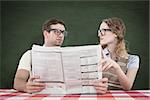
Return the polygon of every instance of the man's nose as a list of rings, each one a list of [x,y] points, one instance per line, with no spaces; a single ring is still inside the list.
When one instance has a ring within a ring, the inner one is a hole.
[[[65,35],[61,32],[59,32],[58,36],[61,37],[63,37]]]

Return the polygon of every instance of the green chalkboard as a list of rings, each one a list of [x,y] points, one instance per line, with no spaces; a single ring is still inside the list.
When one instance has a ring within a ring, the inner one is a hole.
[[[17,67],[20,58],[23,53],[28,49],[30,49],[33,43],[39,44],[43,44],[43,38],[42,34],[41,27],[44,21],[50,18],[56,18],[63,19],[65,22],[67,27],[67,31],[69,31],[69,36],[65,38],[63,46],[80,45],[93,44],[97,44],[98,42],[97,32],[98,26],[101,20],[105,18],[112,17],[119,17],[123,19],[127,28],[126,36],[126,40],[131,53],[139,55],[141,60],[139,69],[134,86],[134,89],[149,89],[149,37],[148,39],[149,33],[149,2],[147,1],[88,1],[72,1],[66,0],[68,1],[1,1],[1,53],[0,58],[1,56],[0,69],[0,88],[12,88],[13,84],[13,80]]]

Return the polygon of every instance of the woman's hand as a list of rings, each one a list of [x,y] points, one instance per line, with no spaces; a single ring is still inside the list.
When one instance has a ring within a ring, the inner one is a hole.
[[[26,87],[25,91],[28,93],[40,92],[41,91],[45,88],[46,84],[44,83],[34,82],[32,81],[36,79],[40,79],[40,77],[39,76],[31,76],[31,79],[30,77],[27,83],[26,82]]]
[[[101,80],[97,81],[93,84],[97,92],[97,93],[104,94],[107,92],[108,86],[108,78],[102,78]]]
[[[110,69],[111,68],[115,68],[113,69],[118,70],[120,67],[115,61],[110,58],[106,58],[108,59],[101,59],[100,65],[101,63],[102,67],[102,71],[106,71]]]

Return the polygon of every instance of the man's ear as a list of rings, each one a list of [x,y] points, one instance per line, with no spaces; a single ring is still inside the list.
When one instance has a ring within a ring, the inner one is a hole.
[[[45,39],[47,39],[48,35],[47,36],[48,32],[45,30],[44,29],[43,34]]]

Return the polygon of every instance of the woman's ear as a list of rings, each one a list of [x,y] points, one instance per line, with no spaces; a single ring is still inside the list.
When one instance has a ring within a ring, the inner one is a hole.
[[[118,37],[115,33],[114,35],[116,39]]]

